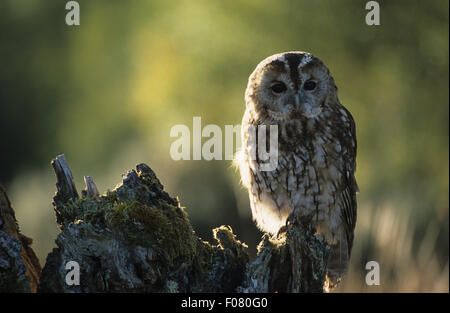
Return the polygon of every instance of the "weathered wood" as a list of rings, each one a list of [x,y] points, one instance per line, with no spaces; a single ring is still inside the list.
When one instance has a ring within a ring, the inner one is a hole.
[[[0,292],[36,292],[39,281],[39,277],[41,272],[41,268],[37,257],[31,247],[32,240],[21,233],[16,220],[14,211],[3,187],[0,184]]]
[[[56,241],[57,247],[49,254],[41,277],[40,292],[224,292],[232,292],[242,280],[248,258],[247,247],[236,239],[230,228],[220,227],[213,232],[218,244],[212,245],[203,241],[196,236],[184,210],[176,200],[168,195],[152,170],[146,164],[141,164],[125,175],[121,185],[94,200],[88,197],[74,197],[66,200],[65,204],[58,202],[58,214],[62,217],[60,226],[62,231]],[[76,261],[81,267],[81,283],[78,287],[65,285],[66,264],[71,261]],[[70,184],[71,180],[59,180],[58,192],[68,190],[64,183]]]
[[[185,213],[178,200],[169,196],[152,170],[146,164],[139,164],[125,175],[121,184],[114,189],[100,196],[91,178],[85,178],[86,188],[79,199],[71,172],[64,158],[60,156],[53,162],[58,181],[54,202],[57,220],[62,231],[56,241],[58,247],[50,253],[42,273],[39,291],[46,292],[323,292],[329,248],[308,224],[300,225],[299,218],[291,218],[285,232],[274,238],[265,235],[258,248],[258,257],[250,264],[246,245],[239,241],[229,227],[222,226],[213,230],[216,245],[202,241],[195,233]],[[82,271],[80,286],[69,286],[65,284],[66,264],[71,261],[78,262]]]
[[[63,154],[56,157],[51,163],[53,167],[57,180],[56,186],[57,190],[56,194],[53,198],[53,204],[57,222],[58,225],[62,225],[66,223],[66,222],[70,222],[73,216],[76,215],[76,212],[64,212],[71,214],[68,216],[66,216],[60,212],[62,211],[69,200],[75,200],[79,198],[79,196],[74,183],[72,173],[68,165],[64,154]],[[78,208],[74,207],[74,211]]]
[[[84,179],[86,186],[86,187],[82,192],[83,196],[86,197],[97,200],[99,200],[99,192],[93,180],[90,176],[85,176]]]

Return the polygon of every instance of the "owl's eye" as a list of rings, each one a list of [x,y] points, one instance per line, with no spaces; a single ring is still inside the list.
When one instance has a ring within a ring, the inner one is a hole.
[[[316,82],[312,81],[313,80],[309,80],[304,83],[303,88],[306,90],[311,90],[315,89],[316,85]]]
[[[287,88],[285,84],[281,82],[275,82],[275,83],[271,85],[271,89],[274,93],[278,94],[283,92],[287,90]]]

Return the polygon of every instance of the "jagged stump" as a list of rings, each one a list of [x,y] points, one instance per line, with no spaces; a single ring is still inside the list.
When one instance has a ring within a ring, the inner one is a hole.
[[[136,170],[129,171],[124,177],[123,182],[113,190],[100,197],[93,181],[88,177],[86,189],[80,198],[72,181],[72,175],[64,157],[60,156],[52,162],[58,181],[54,204],[57,220],[62,231],[56,240],[57,246],[49,255],[41,277],[39,292],[232,292],[242,280],[246,264],[248,260],[247,247],[235,238],[231,228],[223,227],[213,230],[218,245],[211,245],[196,236],[184,210],[176,199],[169,196],[152,170],[145,164],[137,165]],[[65,281],[67,271],[65,265],[71,261],[77,262],[81,268],[80,285],[68,286]]]
[[[57,179],[57,191],[53,199],[56,220],[61,231],[56,240],[56,247],[48,256],[37,288],[38,292],[250,292],[322,292],[324,284],[330,248],[312,228],[293,212],[285,230],[275,238],[264,235],[258,247],[258,257],[250,263],[246,245],[238,240],[230,227],[222,226],[213,230],[215,245],[205,242],[195,234],[184,209],[177,200],[168,195],[153,171],[146,164],[140,164],[123,176],[122,184],[100,196],[92,177],[85,177],[86,188],[79,195],[74,184],[72,174],[65,158],[62,154],[52,161]],[[6,216],[3,204],[0,216],[0,290],[36,291],[40,270],[30,258],[29,239],[17,233],[15,238],[5,240],[4,221]],[[67,284],[66,277],[74,261],[80,266],[80,284]],[[1,283],[7,279],[9,284]],[[6,268],[9,274],[6,279]]]

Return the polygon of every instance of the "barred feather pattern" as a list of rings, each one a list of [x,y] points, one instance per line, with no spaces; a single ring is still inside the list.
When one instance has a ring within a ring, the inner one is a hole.
[[[341,278],[347,268],[353,243],[356,220],[356,194],[358,189],[354,174],[356,167],[356,143],[355,124],[352,116],[348,110],[340,104],[337,95],[337,89],[328,69],[320,60],[310,54],[302,52],[292,52],[273,56],[261,62],[250,77],[246,95],[246,109],[242,123],[242,140],[243,146],[238,159],[242,182],[248,190],[253,218],[261,230],[275,235],[285,223],[292,210],[298,210],[303,220],[309,221],[332,248],[332,252],[328,264],[328,273],[327,288],[333,288]],[[260,161],[251,157],[253,150],[268,147],[258,147],[258,133],[249,131],[250,127],[255,127],[258,131],[260,125],[278,125],[278,163],[275,170],[269,171],[261,170]],[[292,94],[299,93],[306,103],[301,111],[295,109],[291,96],[285,95],[285,103],[264,90],[273,80],[285,82],[289,93],[292,88]],[[300,89],[304,81],[313,78],[318,81],[318,90],[314,95]]]

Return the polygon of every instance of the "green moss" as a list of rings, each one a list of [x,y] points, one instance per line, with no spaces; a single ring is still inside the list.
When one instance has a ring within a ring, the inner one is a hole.
[[[118,198],[116,192],[108,190],[104,195],[102,195],[100,199],[101,199],[102,207],[105,208],[110,208],[116,204],[118,203]]]
[[[107,222],[113,230],[117,230],[122,233],[125,239],[137,245],[150,246],[170,264],[174,264],[178,258],[190,261],[194,256],[196,248],[193,231],[182,209],[166,203],[160,199],[155,207],[148,206],[137,201],[116,203],[107,214]]]
[[[199,238],[197,238],[197,246],[196,251],[197,253],[196,258],[196,262],[195,266],[199,276],[201,276],[210,270],[218,255],[218,249],[210,244],[209,242],[203,241]]]
[[[84,220],[87,215],[93,212],[97,212],[99,209],[99,203],[94,200],[87,198],[82,197],[75,199],[70,199],[64,207],[60,209],[59,214],[61,218],[64,225],[66,225],[70,223],[80,219]]]
[[[231,253],[233,253],[238,259],[243,258],[248,258],[247,248],[248,249],[246,244],[238,240],[233,232],[231,227],[222,225],[220,227],[213,229],[213,235],[218,243],[219,248],[224,249],[224,250],[229,249]]]
[[[162,233],[169,231],[170,227],[167,217],[159,211],[155,209],[142,204],[136,201],[130,202],[132,203],[123,202],[114,206],[111,213],[107,217],[110,224],[113,229],[119,229],[125,233],[123,234],[136,243],[144,246],[150,244],[155,244]]]

